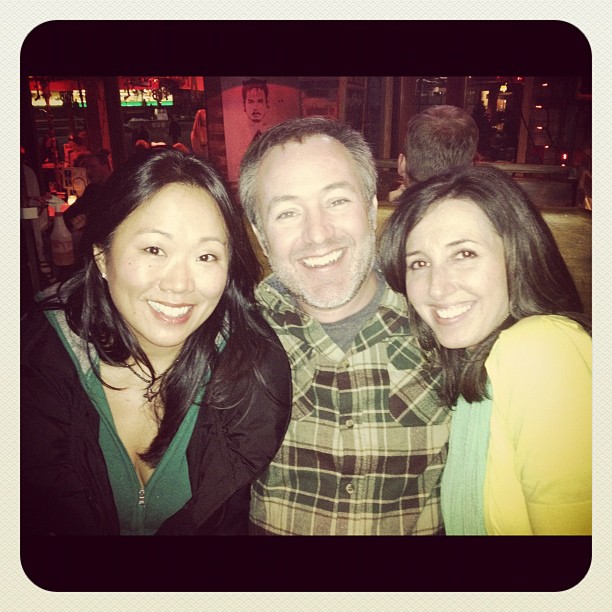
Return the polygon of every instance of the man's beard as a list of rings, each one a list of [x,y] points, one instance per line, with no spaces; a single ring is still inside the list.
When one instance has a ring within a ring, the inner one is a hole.
[[[325,283],[314,289],[297,276],[294,268],[286,262],[277,261],[271,254],[269,257],[269,265],[274,274],[298,302],[302,302],[316,309],[327,310],[338,308],[350,302],[357,294],[369,276],[373,268],[376,255],[376,234],[372,232],[360,250],[354,249],[355,259],[351,262],[346,281],[340,285],[336,283],[329,285]],[[341,247],[330,245],[330,250]]]

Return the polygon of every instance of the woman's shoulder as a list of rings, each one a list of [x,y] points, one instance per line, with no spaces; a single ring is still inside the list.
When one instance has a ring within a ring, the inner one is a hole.
[[[290,378],[290,369],[289,360],[285,350],[274,331],[263,319],[255,325],[241,331],[234,330],[229,336],[220,355],[220,360],[217,375],[222,376],[218,380],[231,380],[237,393],[240,386],[239,381],[246,384],[254,379],[259,382],[263,380],[273,386],[283,383],[283,378]]]
[[[258,365],[263,375],[268,378],[275,379],[280,379],[283,374],[290,378],[290,363],[287,353],[276,333],[268,326],[265,334],[257,341],[261,343],[259,352]]]
[[[514,367],[525,369],[535,365],[540,367],[544,361],[551,362],[561,359],[566,360],[575,358],[588,360],[592,346],[591,337],[579,323],[567,317],[559,315],[533,315],[520,320],[511,327],[501,332],[491,351],[487,362],[488,366],[503,359],[504,364],[512,363]]]
[[[53,340],[57,335],[49,321],[42,308],[34,308],[23,315],[20,324],[20,333],[21,353],[22,355],[36,352]]]
[[[21,320],[20,339],[20,355],[22,364],[38,365],[38,367],[47,367],[55,370],[71,363],[70,358],[60,338],[56,329],[50,322],[50,317],[57,317],[62,318],[64,315],[63,311],[48,311],[36,308],[26,314]]]
[[[513,326],[501,332],[498,340],[506,342],[523,342],[527,341],[531,344],[539,341],[565,337],[590,337],[581,324],[563,315],[533,315],[517,321]]]
[[[239,344],[243,346],[246,343],[250,344],[249,351],[260,364],[268,362],[283,361],[287,360],[286,352],[276,332],[263,316],[260,311],[257,311],[254,317],[253,324],[241,334],[239,332],[237,337]]]

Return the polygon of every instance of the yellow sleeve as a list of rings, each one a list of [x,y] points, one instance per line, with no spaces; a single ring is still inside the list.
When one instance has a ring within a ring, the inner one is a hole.
[[[513,470],[523,492],[530,524],[534,534],[591,534],[591,495],[592,464],[591,447],[592,415],[592,383],[591,338],[578,324],[560,316],[533,316],[522,320],[501,334],[491,352],[486,364],[492,387],[494,405],[505,428]]]

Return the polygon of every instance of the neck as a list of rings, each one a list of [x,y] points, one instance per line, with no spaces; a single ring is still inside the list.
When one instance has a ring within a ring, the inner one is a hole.
[[[157,347],[151,347],[153,348],[144,349],[147,357],[149,360],[155,371],[155,375],[159,377],[171,367],[177,357],[181,347],[172,347],[171,349],[164,347],[163,348]]]
[[[330,309],[320,309],[300,301],[300,306],[303,310],[321,323],[334,323],[342,320],[358,312],[364,308],[369,304],[376,294],[377,288],[377,281],[376,274],[372,271],[360,288],[355,296],[348,302],[336,308]]]

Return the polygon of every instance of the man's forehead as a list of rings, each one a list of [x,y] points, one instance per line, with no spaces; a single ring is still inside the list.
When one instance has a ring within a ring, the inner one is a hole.
[[[287,152],[291,150],[297,151],[307,149],[323,147],[326,151],[343,158],[350,162],[354,162],[351,154],[344,144],[332,137],[324,133],[316,133],[304,137],[300,140],[296,138],[278,144],[270,148],[263,157],[267,157],[272,153],[280,153]]]
[[[316,176],[323,178],[320,173],[329,176],[328,170],[339,177],[328,182],[335,184],[343,183],[357,186],[361,184],[361,177],[358,166],[350,152],[343,144],[334,138],[327,135],[318,133],[309,135],[301,141],[294,139],[275,145],[266,152],[261,160],[256,176],[256,182],[258,190],[270,186],[269,182],[272,176],[284,183],[293,180],[300,180],[301,175],[306,176],[315,168]]]

